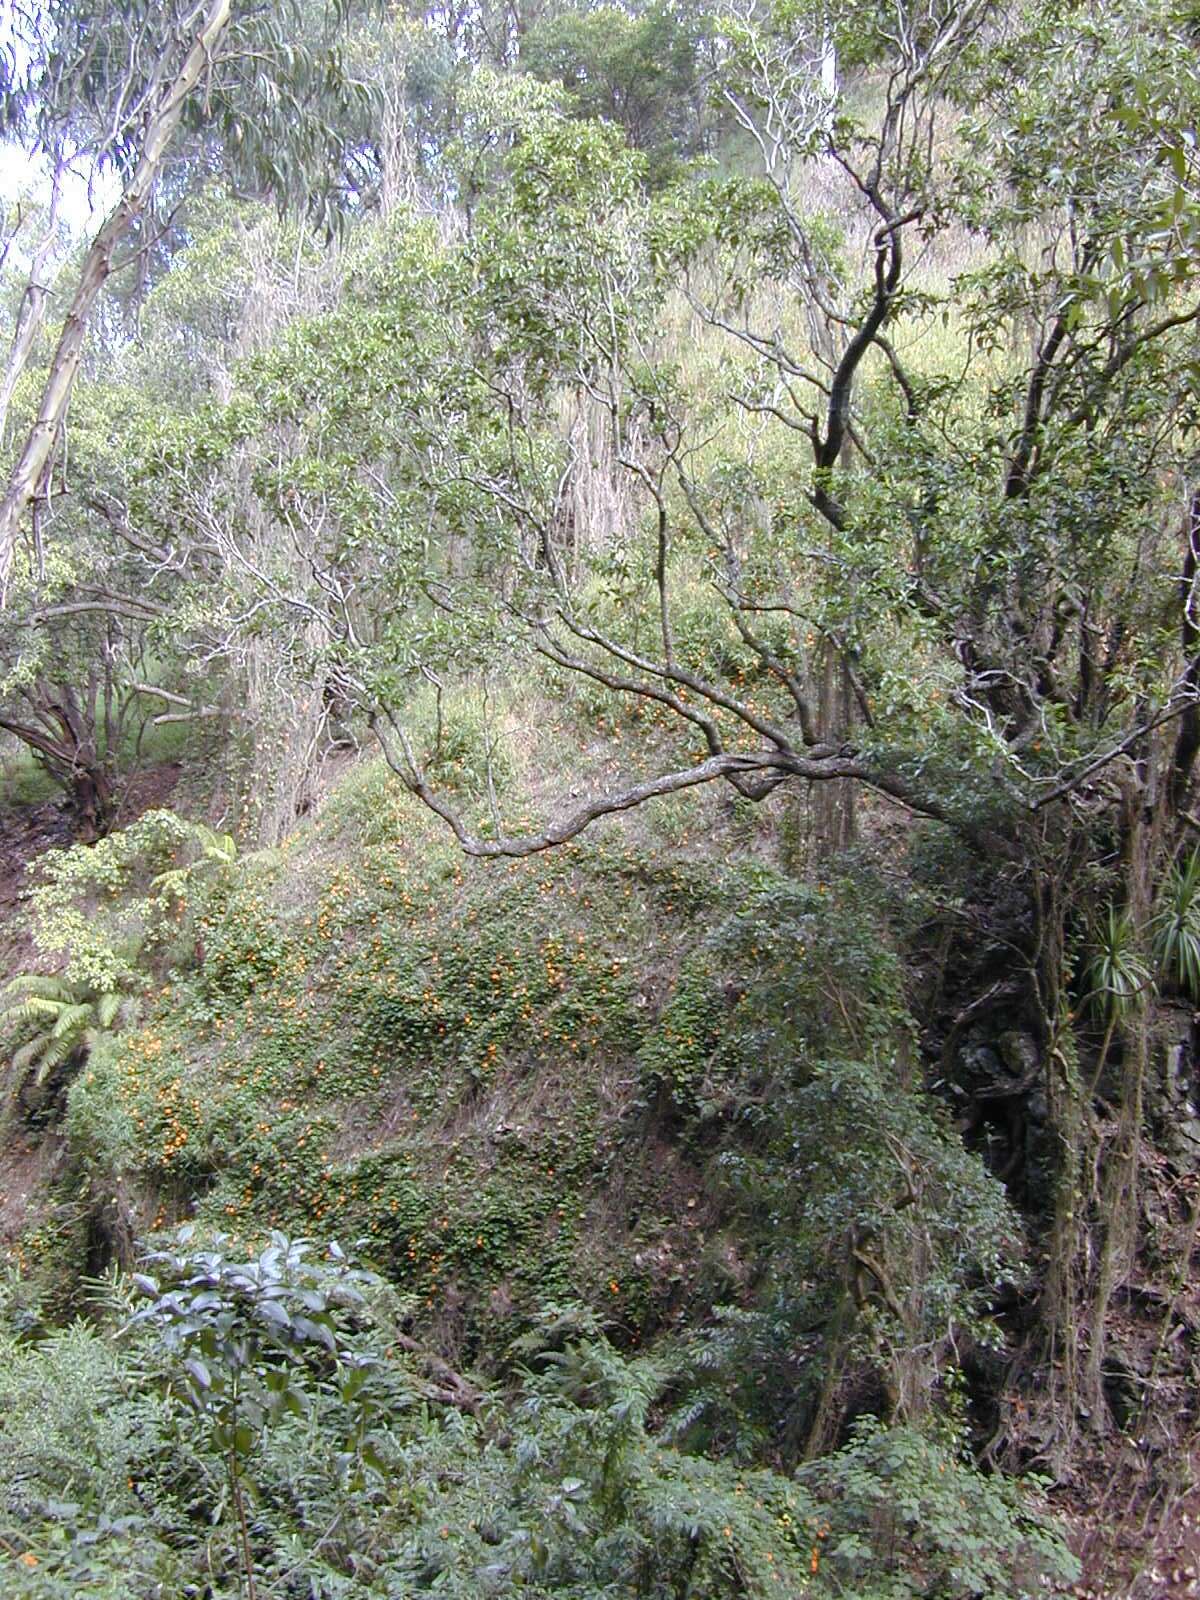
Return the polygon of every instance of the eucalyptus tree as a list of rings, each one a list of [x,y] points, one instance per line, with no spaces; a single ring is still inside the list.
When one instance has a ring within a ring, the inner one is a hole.
[[[221,43],[231,18],[230,0],[214,0],[211,5],[167,16],[165,32],[156,39],[150,16],[133,17],[124,60],[111,30],[100,28],[88,43],[81,35],[81,19],[68,8],[26,12],[27,35],[11,47],[9,98],[14,123],[23,115],[32,121],[34,147],[51,155],[52,217],[65,170],[71,160],[64,148],[75,112],[60,96],[87,93],[98,80],[109,119],[84,147],[98,164],[121,153],[130,167],[120,198],[86,254],[33,419],[0,504],[0,603],[6,595],[19,525],[32,503],[42,494],[82,354],[91,310],[112,269],[115,251],[144,210],[187,101]],[[45,302],[44,285],[30,281],[10,356],[10,369],[24,366]],[[24,83],[13,83],[20,48],[31,50],[31,65],[23,67]],[[93,28],[100,18],[87,18]]]
[[[155,689],[158,721],[195,710],[173,687],[144,684],[147,629],[163,612],[144,584],[132,595],[122,568],[132,551],[169,571],[169,558],[131,537],[121,486],[105,473],[88,482],[89,450],[77,451],[69,474],[64,446],[68,405],[87,355],[89,328],[116,304],[111,287],[136,265],[140,300],[181,242],[178,207],[218,175],[282,208],[294,207],[329,235],[345,208],[359,205],[379,159],[371,140],[374,95],[349,66],[337,37],[347,12],[298,4],[264,8],[225,0],[125,6],[114,12],[82,0],[16,6],[0,49],[0,94],[6,134],[44,174],[43,233],[25,248],[19,234],[30,229],[30,205],[11,211],[10,263],[26,257],[28,270],[0,395],[14,441],[9,477],[0,508],[0,607],[4,608],[3,728],[26,744],[68,790],[85,833],[103,831],[113,819],[117,725]],[[85,188],[93,207],[110,209],[90,244],[78,258],[60,223],[64,208],[78,211]],[[44,323],[54,274],[66,315],[54,344]],[[110,317],[104,361],[112,371],[130,335]]]

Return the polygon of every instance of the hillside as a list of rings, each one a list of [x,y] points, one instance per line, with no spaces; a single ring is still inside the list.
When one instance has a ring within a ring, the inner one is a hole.
[[[1054,1592],[1137,1600],[1199,1593],[1196,1244],[1200,1213],[1200,103],[1194,7],[1167,0],[1047,8],[1030,0],[753,0],[508,0],[453,7],[262,0],[29,0],[0,24],[0,689],[0,1591],[34,1600],[314,1600],[564,1596],[569,1600],[1023,1600]]]
[[[956,1089],[924,1094],[919,1063],[931,1048],[909,1005],[955,981],[935,922],[913,917],[922,867],[920,836],[887,806],[866,813],[863,843],[817,877],[788,868],[805,820],[791,803],[745,813],[685,799],[528,862],[472,862],[377,760],[353,765],[283,845],[198,876],[148,946],[156,975],[135,1021],[93,1041],[83,1069],[57,1069],[40,1085],[12,1073],[3,1175],[8,1328],[42,1335],[80,1309],[100,1318],[92,1361],[117,1362],[113,1406],[132,1380],[103,1333],[113,1267],[137,1268],[184,1225],[230,1260],[253,1259],[274,1238],[334,1240],[391,1286],[382,1313],[393,1353],[408,1351],[405,1382],[448,1407],[516,1406],[530,1352],[601,1328],[614,1362],[653,1349],[661,1374],[653,1433],[694,1450],[786,1471],[839,1443],[853,1418],[948,1405],[965,1440],[1008,1430],[1010,1452],[1035,1445],[1001,1409],[1002,1337],[1015,1352],[1029,1282],[1021,1220],[983,1164],[1000,1132],[980,1129],[968,1156],[951,1119]],[[962,1537],[1021,1572],[1036,1550],[986,1499],[941,1532],[924,1530],[931,1485],[914,1500],[905,1555],[877,1550],[878,1574],[936,1572]],[[855,1527],[914,1449],[903,1427],[862,1439],[863,1502],[829,1545],[831,1594],[862,1564]],[[118,895],[115,917],[82,892],[118,940],[137,897],[136,874]],[[806,1592],[825,1593],[807,1546],[799,1563]],[[42,1347],[48,1382],[67,1356]],[[1125,1559],[1106,1537],[1095,1559]],[[947,900],[924,890],[928,916]],[[473,1581],[461,1550],[456,1582]],[[993,1492],[975,1478],[970,1503]],[[151,1507],[138,1487],[135,1520]],[[110,1471],[101,1439],[95,1471]]]
[[[97,1294],[80,1286],[188,1222],[232,1256],[260,1250],[271,1232],[336,1240],[394,1285],[405,1347],[435,1386],[448,1373],[472,1395],[514,1383],[514,1354],[546,1315],[593,1316],[619,1351],[669,1350],[679,1434],[787,1467],[821,1438],[834,1444],[842,1416],[895,1405],[885,1308],[853,1283],[852,1249],[871,1218],[900,1292],[935,1330],[954,1296],[979,1297],[981,1266],[998,1273],[1019,1232],[997,1186],[960,1151],[947,1116],[914,1091],[900,966],[883,935],[902,833],[881,819],[887,846],[841,862],[829,880],[804,884],[778,865],[788,814],[742,816],[689,802],[528,863],[472,863],[376,761],[344,776],[315,815],[276,850],[250,855],[203,884],[157,949],[157,979],[136,1024],[94,1042],[82,1072],[16,1093],[5,1150],[10,1323],[47,1327]],[[946,1280],[905,1281],[903,1255],[921,1242]],[[896,1187],[918,1168],[924,1193],[910,1228]],[[818,1331],[830,1314],[852,1324],[861,1323],[824,1351]],[[935,1217],[949,1187],[957,1208],[952,1239]],[[778,1107],[791,1096],[796,1106],[781,1144]],[[755,1347],[766,1319],[783,1319],[769,1345]]]

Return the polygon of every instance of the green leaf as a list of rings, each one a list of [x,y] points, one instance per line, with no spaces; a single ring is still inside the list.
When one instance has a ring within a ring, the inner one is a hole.
[[[209,1369],[205,1363],[198,1358],[193,1357],[186,1360],[184,1366],[198,1388],[204,1391],[212,1389],[212,1377]]]

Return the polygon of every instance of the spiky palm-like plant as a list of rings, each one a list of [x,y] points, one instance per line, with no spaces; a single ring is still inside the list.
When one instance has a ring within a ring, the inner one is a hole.
[[[1153,984],[1153,974],[1139,947],[1133,922],[1128,912],[1110,907],[1097,928],[1092,955],[1088,967],[1089,1003],[1109,1021],[1119,1020],[1131,1014],[1143,1004]]]
[[[1151,923],[1152,949],[1160,971],[1170,982],[1177,984],[1192,1000],[1200,999],[1200,848],[1170,868],[1160,890],[1159,904]]]
[[[1110,906],[1096,931],[1092,953],[1087,969],[1089,987],[1086,1002],[1105,1022],[1105,1032],[1090,1083],[1089,1094],[1094,1095],[1100,1086],[1114,1036],[1121,1024],[1132,1018],[1145,1003],[1154,986],[1154,973],[1142,954],[1133,921],[1128,911],[1119,911]]]

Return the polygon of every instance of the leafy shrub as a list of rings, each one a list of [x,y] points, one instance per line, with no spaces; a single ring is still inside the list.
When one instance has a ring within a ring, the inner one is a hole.
[[[853,1593],[860,1600],[910,1600],[919,1595],[940,1600],[1022,1600],[1036,1591],[1076,1582],[1080,1567],[1054,1527],[1034,1514],[1012,1481],[984,1475],[962,1461],[948,1444],[911,1428],[884,1428],[871,1416],[856,1422],[850,1443],[836,1454],[806,1465],[797,1474],[797,1483],[825,1509],[827,1529],[822,1552],[822,1577],[831,1594]]]
[[[754,1277],[741,1305],[722,1307],[717,1320],[690,1340],[691,1385],[674,1418],[678,1435],[710,1450],[790,1462],[837,1436],[846,1410],[856,1405],[888,1406],[898,1419],[919,1415],[938,1400],[943,1367],[963,1343],[999,1341],[988,1312],[997,1287],[1015,1268],[1022,1232],[999,1184],[962,1144],[935,1098],[906,1084],[896,1059],[820,1062],[802,1087],[777,1093],[769,1106],[745,1117],[741,1143],[720,1153],[715,1169],[736,1238]]]
[[[103,993],[133,986],[141,980],[136,958],[144,940],[162,935],[166,915],[180,890],[179,873],[172,871],[189,851],[204,851],[215,837],[208,828],[187,822],[166,810],[149,811],[125,829],[107,836],[93,845],[48,851],[39,859],[39,883],[31,895],[34,942],[46,955],[65,957],[64,976]]]
[[[963,1145],[941,1102],[923,1088],[913,1068],[915,1027],[906,1003],[903,965],[889,944],[881,893],[862,869],[830,883],[801,884],[761,872],[730,915],[686,957],[662,1014],[639,1051],[643,1074],[669,1089],[691,1147],[705,1152],[738,1294],[689,1342],[690,1377],[671,1424],[677,1438],[736,1459],[791,1462],[836,1438],[847,1414],[869,1403],[900,1419],[919,1415],[939,1397],[942,1367],[962,1340],[997,1341],[990,1301],[1019,1258],[1022,1232],[1001,1186]]]
[[[890,1051],[912,1039],[912,1024],[904,998],[902,967],[883,936],[870,884],[859,879],[807,885],[759,868],[741,888],[740,903],[687,955],[656,1027],[641,1048],[640,1061],[645,1077],[670,1086],[682,1107],[729,1118],[804,1079],[811,1063],[829,1055],[875,1047]]]
[[[82,1324],[33,1347],[0,1332],[0,1582],[6,1595],[140,1597],[156,1592],[229,1600],[239,1589],[313,1596],[435,1593],[460,1600],[528,1594],[579,1600],[854,1596],[1008,1600],[1074,1572],[1060,1541],[1022,1503],[1016,1489],[963,1467],[949,1447],[912,1431],[861,1424],[847,1449],[803,1469],[795,1480],[684,1454],[656,1437],[650,1424],[670,1369],[652,1358],[618,1355],[587,1312],[552,1312],[519,1349],[530,1366],[515,1397],[426,1379],[385,1293],[337,1262],[324,1266],[282,1237],[252,1260],[181,1237],[155,1260],[156,1279],[116,1280],[108,1293],[120,1333]]]

